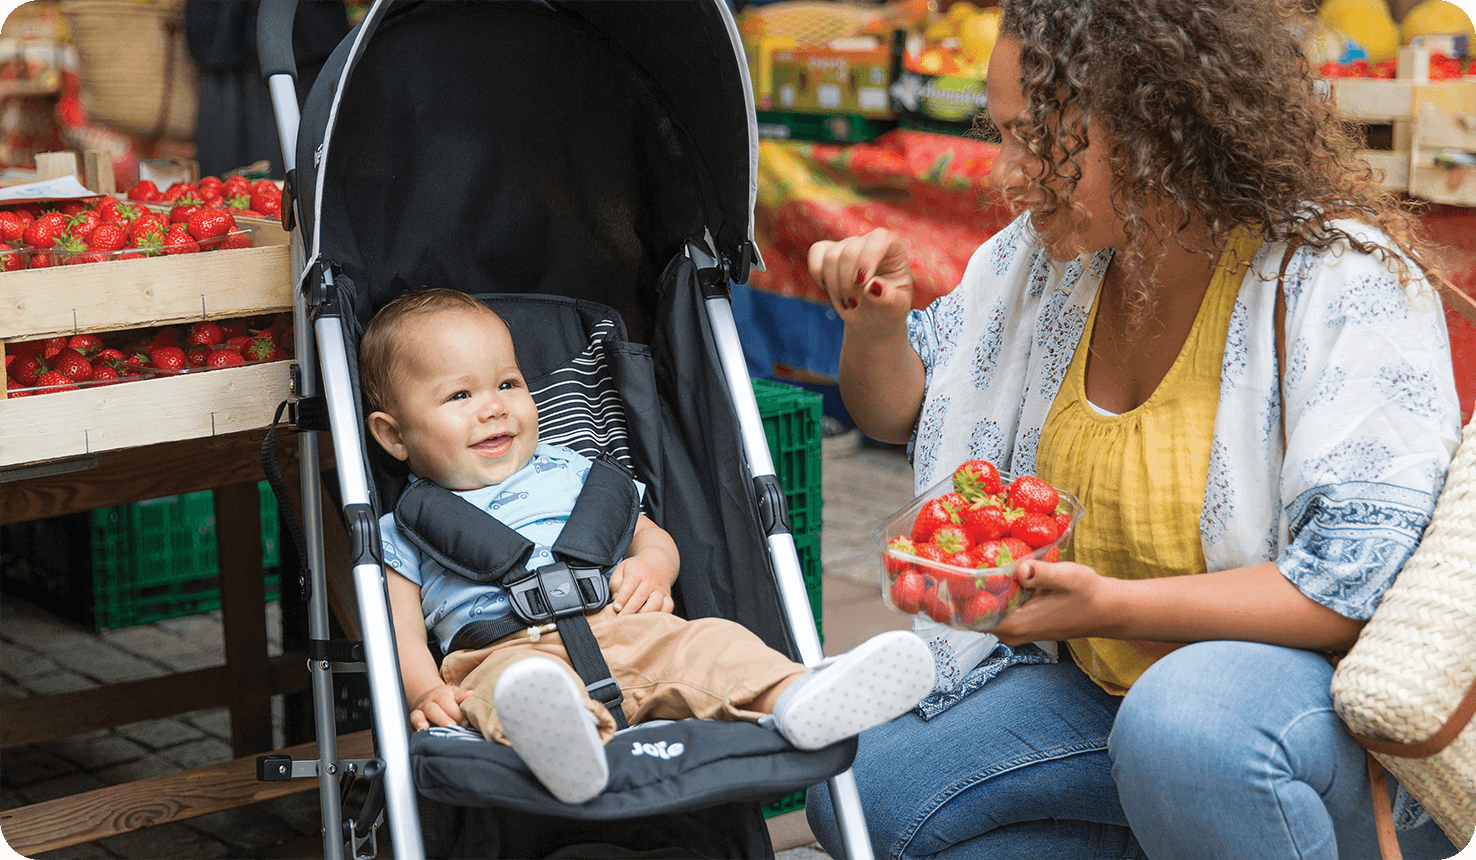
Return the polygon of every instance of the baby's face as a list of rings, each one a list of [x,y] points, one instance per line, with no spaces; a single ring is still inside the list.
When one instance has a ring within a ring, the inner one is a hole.
[[[407,462],[414,473],[453,490],[475,489],[502,482],[530,461],[538,440],[538,413],[516,361],[512,339],[505,325],[493,315],[447,311],[412,319],[403,330],[393,378],[392,406],[370,418],[371,431],[392,455]]]

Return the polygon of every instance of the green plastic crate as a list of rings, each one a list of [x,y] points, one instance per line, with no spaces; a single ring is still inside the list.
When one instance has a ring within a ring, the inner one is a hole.
[[[778,480],[788,504],[791,532],[797,535],[819,533],[822,523],[821,451],[823,436],[821,428],[823,395],[793,386],[765,380],[753,380],[753,387]]]
[[[801,568],[816,626],[823,640],[822,611],[823,607],[822,582],[821,537],[819,531],[804,535],[793,535]]]
[[[213,494],[208,491],[127,504],[0,527],[0,551],[6,592],[31,601],[69,619],[100,630],[135,625],[214,610],[220,607],[219,574],[216,556]],[[266,589],[270,600],[279,595],[279,526],[276,500],[264,481],[259,486]]]
[[[806,791],[801,790],[764,806],[761,809],[763,816],[769,818],[805,808]]]

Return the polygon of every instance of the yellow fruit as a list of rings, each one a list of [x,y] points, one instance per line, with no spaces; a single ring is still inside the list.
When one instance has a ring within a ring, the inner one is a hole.
[[[1383,0],[1327,0],[1319,14],[1324,22],[1365,49],[1371,63],[1397,57],[1399,42],[1399,32]]]
[[[1400,25],[1400,44],[1409,45],[1414,37],[1423,35],[1464,34],[1471,40],[1476,40],[1476,34],[1471,19],[1463,9],[1448,0],[1424,0],[1406,14]]]
[[[988,9],[971,16],[959,24],[958,37],[960,50],[964,57],[972,61],[987,61],[997,40],[999,31],[999,12],[995,9]]]
[[[944,14],[947,19],[956,23],[976,13],[979,7],[974,3],[969,0],[957,0],[946,9]]]
[[[930,41],[940,41],[944,39],[952,38],[957,34],[954,22],[946,18],[938,18],[928,23],[924,30],[924,38]]]

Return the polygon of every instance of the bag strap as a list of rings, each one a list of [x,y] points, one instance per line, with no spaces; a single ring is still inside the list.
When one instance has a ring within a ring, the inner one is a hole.
[[[1373,800],[1374,820],[1380,854],[1383,860],[1402,860],[1402,852],[1397,840],[1397,834],[1392,815],[1392,802],[1389,797],[1386,772],[1383,766],[1372,754],[1366,754],[1367,766]]]

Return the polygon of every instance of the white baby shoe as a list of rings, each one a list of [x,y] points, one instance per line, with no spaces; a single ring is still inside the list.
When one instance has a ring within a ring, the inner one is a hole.
[[[926,644],[910,630],[898,630],[877,635],[845,653],[822,661],[791,684],[775,703],[773,725],[794,747],[807,750],[819,749],[900,716],[915,705],[932,690],[934,682],[934,661]]]
[[[494,689],[494,707],[509,742],[538,780],[560,801],[570,804],[583,803],[602,793],[609,779],[609,769],[604,746],[600,741],[595,716],[586,708],[580,688],[563,667],[547,657],[529,657],[513,664],[502,673]]]

